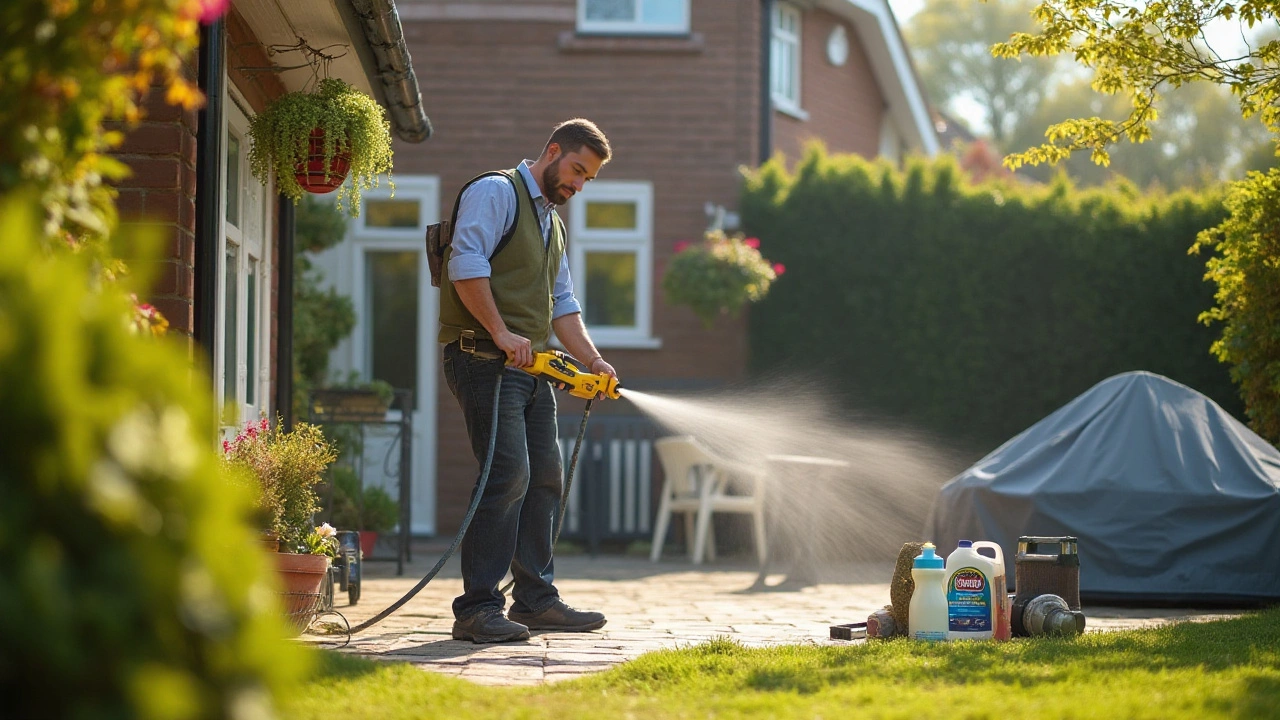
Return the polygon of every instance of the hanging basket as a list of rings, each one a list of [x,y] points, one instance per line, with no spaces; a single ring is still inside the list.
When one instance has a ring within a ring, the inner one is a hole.
[[[308,160],[304,163],[300,162],[295,167],[295,179],[304,190],[316,194],[327,194],[340,187],[345,180],[349,171],[351,156],[349,152],[335,153],[326,167],[324,152],[325,131],[317,127],[310,133],[309,140]]]

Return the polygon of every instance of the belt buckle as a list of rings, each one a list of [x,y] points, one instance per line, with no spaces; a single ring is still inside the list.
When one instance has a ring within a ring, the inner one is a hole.
[[[472,354],[476,353],[475,334],[473,330],[463,330],[459,339],[459,346],[462,351]]]

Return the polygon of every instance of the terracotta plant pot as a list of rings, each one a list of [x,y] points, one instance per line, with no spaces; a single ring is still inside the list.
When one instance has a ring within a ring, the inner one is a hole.
[[[320,589],[330,564],[330,558],[322,555],[287,553],[276,553],[276,563],[282,586],[282,597],[287,615],[296,630],[301,633],[310,623],[319,609],[321,601]]]
[[[371,558],[379,533],[372,531],[359,531],[359,536],[362,558]]]
[[[323,194],[333,191],[342,185],[350,169],[350,153],[335,153],[327,167],[327,177],[324,153],[325,132],[318,128],[312,131],[309,137],[309,159],[304,163],[298,163],[295,167],[295,178],[303,189],[315,194]]]

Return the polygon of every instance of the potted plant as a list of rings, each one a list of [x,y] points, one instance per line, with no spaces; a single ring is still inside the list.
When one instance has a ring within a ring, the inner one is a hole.
[[[255,176],[265,184],[275,175],[278,192],[298,202],[305,192],[324,193],[337,189],[337,206],[341,210],[344,197],[349,199],[349,213],[358,217],[362,190],[376,187],[378,175],[392,173],[392,153],[390,127],[383,108],[371,97],[339,79],[323,79],[312,92],[293,92],[280,97],[250,121],[250,167]]]
[[[759,253],[759,239],[726,234],[718,229],[706,233],[702,241],[697,243],[681,242],[675,246],[676,253],[668,265],[663,278],[663,287],[669,303],[688,305],[708,328],[720,314],[736,314],[744,304],[761,300],[767,293],[773,281],[786,270],[781,264],[771,264]]]
[[[356,380],[354,374],[347,382],[331,384],[312,393],[312,416],[330,421],[383,421],[394,397],[394,390],[389,383],[379,380],[365,382]]]
[[[336,458],[336,453],[317,426],[302,423],[287,433],[263,420],[247,424],[233,440],[223,441],[224,459],[233,476],[252,482],[257,491],[259,524],[276,548],[276,567],[282,582],[285,610],[299,632],[309,624],[317,609],[321,584],[338,547],[333,527],[313,525],[312,519],[319,507],[317,488],[326,469]]]
[[[336,465],[332,471],[334,490],[329,516],[331,522],[339,528],[356,529],[359,533],[362,557],[370,557],[379,534],[391,530],[399,522],[399,505],[384,488],[373,486],[363,488],[360,480],[353,469],[345,465]]]

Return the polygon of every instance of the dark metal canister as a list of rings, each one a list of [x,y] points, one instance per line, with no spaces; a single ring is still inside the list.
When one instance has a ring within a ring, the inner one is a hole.
[[[1080,611],[1079,578],[1080,568],[1077,537],[1068,536],[1052,537],[1022,536],[1018,539],[1017,552],[1015,556],[1015,608],[1011,618],[1013,635],[1025,636],[1020,609],[1033,598],[1047,594],[1056,595],[1064,599],[1071,611]]]

